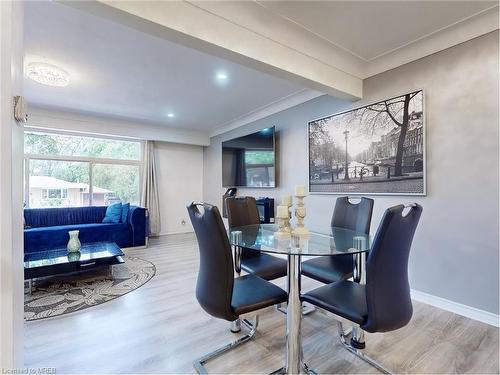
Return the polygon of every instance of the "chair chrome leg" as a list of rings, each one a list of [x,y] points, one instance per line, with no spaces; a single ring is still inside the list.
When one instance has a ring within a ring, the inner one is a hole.
[[[233,333],[237,333],[241,331],[241,320],[239,319],[237,319],[231,322],[230,331]]]
[[[350,342],[351,346],[357,349],[365,349],[366,346],[364,338],[364,331],[358,326],[353,324],[352,329],[352,333]]]
[[[304,362],[303,364],[302,362],[302,367],[305,373],[307,374],[318,375],[316,371],[311,368]]]
[[[286,368],[284,367],[282,367],[270,373],[270,375],[277,375],[286,374]]]
[[[366,355],[360,350],[352,346],[347,340],[342,327],[342,322],[338,321],[338,330],[341,342],[346,349],[364,361],[377,369],[381,372],[385,374],[390,374],[392,373],[383,366],[370,357]],[[354,329],[353,332],[354,334]]]
[[[317,307],[313,306],[302,305],[302,314],[303,316],[308,315],[316,311],[316,308]]]
[[[235,277],[241,277],[241,267],[242,249],[240,246],[232,245],[234,264]],[[238,317],[238,319],[232,322],[231,321],[230,330],[233,333],[239,333],[241,330],[241,321]],[[240,243],[242,234],[241,231],[232,231],[231,234],[231,243]]]
[[[353,278],[354,282],[364,285],[366,284],[366,253],[360,253],[358,254],[354,254],[354,263]],[[365,349],[366,345],[364,339],[364,332],[358,325],[353,325],[352,329],[351,342],[351,347],[358,349]],[[357,246],[354,248],[362,248],[363,237],[360,237],[361,242],[357,242]]]
[[[228,344],[205,355],[193,361],[193,366],[198,374],[208,374],[207,370],[204,365],[206,363],[210,360],[215,358],[232,349],[248,341],[253,337],[256,332],[258,324],[258,316],[256,316],[253,324],[246,319],[239,320],[249,331],[247,334]]]

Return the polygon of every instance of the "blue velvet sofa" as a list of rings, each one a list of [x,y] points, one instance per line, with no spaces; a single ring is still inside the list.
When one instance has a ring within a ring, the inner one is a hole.
[[[68,231],[79,230],[79,238],[82,243],[103,241],[108,242],[114,242],[121,248],[133,247],[146,245],[148,227],[146,209],[138,206],[131,206],[125,223],[102,223],[107,207],[97,207],[46,208],[24,210],[25,225],[24,234],[24,252],[26,253],[66,246],[69,239]]]

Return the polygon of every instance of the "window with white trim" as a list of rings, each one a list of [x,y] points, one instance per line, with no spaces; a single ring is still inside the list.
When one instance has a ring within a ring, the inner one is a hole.
[[[72,207],[93,205],[98,206],[107,205],[118,202],[139,204],[140,196],[140,184],[142,169],[142,142],[138,140],[112,138],[33,130],[26,130],[24,147],[25,155],[25,203],[27,207],[37,208],[42,207]]]
[[[64,199],[68,197],[68,190],[67,188],[63,188],[61,189],[42,189],[41,191],[42,195],[41,199]]]

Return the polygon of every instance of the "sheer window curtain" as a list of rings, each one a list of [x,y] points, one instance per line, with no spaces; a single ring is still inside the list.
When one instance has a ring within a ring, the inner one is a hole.
[[[155,236],[160,234],[161,230],[158,185],[155,162],[154,147],[154,142],[147,140],[144,145],[144,168],[142,185],[141,204],[144,207],[148,209],[149,215],[149,235]]]

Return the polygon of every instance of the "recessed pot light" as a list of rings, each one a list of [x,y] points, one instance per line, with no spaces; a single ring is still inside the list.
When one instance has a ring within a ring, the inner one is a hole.
[[[27,65],[26,75],[31,79],[38,83],[49,86],[64,87],[68,85],[70,81],[68,72],[61,68],[51,64],[39,62],[34,62]]]
[[[216,76],[217,79],[221,81],[227,80],[228,78],[228,77],[227,73],[223,72],[218,72]]]
[[[175,117],[174,113],[169,113],[168,112],[167,117],[171,118]]]

